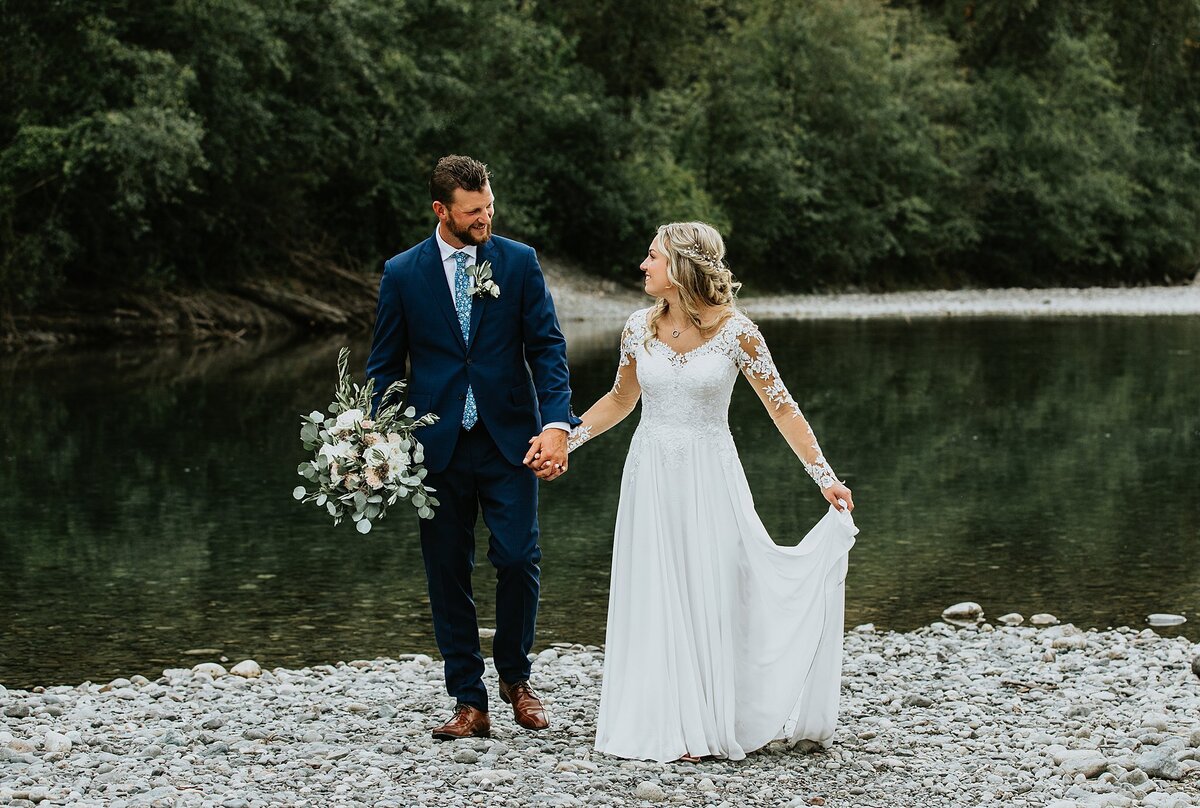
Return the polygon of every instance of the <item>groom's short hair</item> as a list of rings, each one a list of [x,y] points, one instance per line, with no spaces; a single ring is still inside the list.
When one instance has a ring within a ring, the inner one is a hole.
[[[468,191],[481,191],[488,183],[491,175],[486,165],[468,156],[458,155],[449,155],[439,159],[430,177],[430,191],[432,200],[447,205],[451,203],[455,191],[459,188]]]

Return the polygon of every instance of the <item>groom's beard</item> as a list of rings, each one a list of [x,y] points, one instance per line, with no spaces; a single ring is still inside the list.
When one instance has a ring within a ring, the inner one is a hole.
[[[480,246],[486,243],[490,238],[492,234],[492,229],[490,223],[486,225],[482,231],[478,230],[474,230],[470,227],[459,229],[455,226],[453,222],[448,220],[447,227],[452,234],[466,245],[475,246]],[[482,236],[478,234],[482,232]]]

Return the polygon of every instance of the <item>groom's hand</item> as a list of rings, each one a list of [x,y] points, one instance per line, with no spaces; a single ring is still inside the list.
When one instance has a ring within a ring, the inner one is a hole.
[[[531,445],[524,460],[525,465],[529,466],[540,480],[552,481],[567,471],[568,463],[567,440],[568,436],[566,431],[556,428],[548,428],[530,440]]]

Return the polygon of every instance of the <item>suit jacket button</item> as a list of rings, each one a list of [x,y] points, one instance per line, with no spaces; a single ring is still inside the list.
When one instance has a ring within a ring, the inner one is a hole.
[[[465,362],[468,366],[473,364],[473,359],[468,357],[465,361]]]
[[[460,394],[457,398],[461,401],[465,401],[466,399],[466,394]]]

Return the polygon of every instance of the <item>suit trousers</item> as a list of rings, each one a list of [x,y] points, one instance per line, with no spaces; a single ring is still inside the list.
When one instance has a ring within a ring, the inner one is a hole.
[[[515,466],[505,459],[481,420],[470,430],[462,430],[447,468],[426,478],[440,504],[431,520],[421,520],[420,533],[435,635],[443,659],[447,691],[456,701],[486,711],[488,704],[471,576],[475,560],[475,524],[480,511],[490,533],[487,556],[496,571],[496,629],[493,641],[493,658],[500,678],[510,684],[530,678],[529,653],[533,644],[540,585],[540,550],[537,514],[538,479],[527,466]]]

